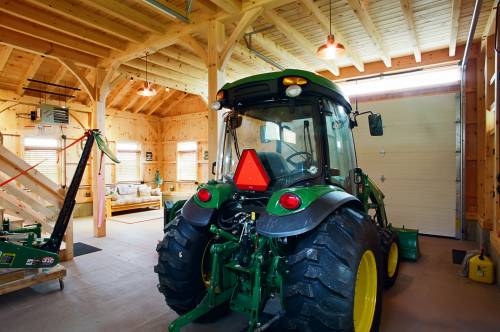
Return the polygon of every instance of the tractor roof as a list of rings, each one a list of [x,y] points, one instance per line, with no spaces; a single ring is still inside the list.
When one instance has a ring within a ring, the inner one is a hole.
[[[225,85],[220,89],[231,94],[230,103],[245,97],[260,97],[266,95],[279,93],[279,89],[273,88],[281,85],[282,78],[287,77],[300,77],[306,79],[308,83],[304,90],[304,94],[310,94],[323,95],[333,97],[350,110],[351,106],[348,99],[337,85],[328,79],[308,71],[293,69],[286,69],[286,70],[255,75],[244,78]],[[277,82],[269,86],[267,90],[263,85],[264,82]]]

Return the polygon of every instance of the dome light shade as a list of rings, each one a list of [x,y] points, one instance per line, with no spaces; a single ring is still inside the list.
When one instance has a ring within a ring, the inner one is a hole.
[[[317,57],[321,59],[328,60],[337,59],[345,54],[345,47],[341,44],[335,41],[333,34],[329,34],[327,38],[327,42],[319,47],[317,51]]]
[[[155,88],[153,88],[150,82],[145,82],[144,86],[138,89],[137,92],[138,95],[149,97],[154,96],[158,93],[157,92]]]

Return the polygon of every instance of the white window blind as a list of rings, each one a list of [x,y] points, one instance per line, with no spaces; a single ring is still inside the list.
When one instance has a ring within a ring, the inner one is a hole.
[[[177,142],[177,181],[196,181],[197,179],[197,142]]]
[[[116,165],[116,172],[117,182],[136,182],[140,181],[140,158],[141,152],[139,143],[129,142],[124,143],[117,143],[117,157],[120,163]]]
[[[30,137],[24,138],[24,158],[27,163],[31,165],[34,165],[42,161],[44,161],[36,167],[37,170],[46,176],[55,183],[60,184],[59,170],[57,161],[58,153],[57,149],[58,147],[58,140],[54,138]]]

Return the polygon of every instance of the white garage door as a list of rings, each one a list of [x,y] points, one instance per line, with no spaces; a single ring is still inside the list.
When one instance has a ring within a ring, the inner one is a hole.
[[[360,103],[360,112],[369,110],[382,114],[384,126],[384,137],[373,137],[369,135],[366,116],[358,118],[359,127],[354,130],[359,165],[380,187],[386,196],[385,201],[389,222],[396,226],[419,229],[420,233],[455,237],[456,166],[455,161],[455,120],[458,98],[455,92],[442,95],[420,96],[372,102]]]

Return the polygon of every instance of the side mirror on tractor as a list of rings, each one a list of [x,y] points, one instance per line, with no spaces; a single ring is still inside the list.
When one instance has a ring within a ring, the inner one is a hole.
[[[372,136],[382,136],[383,134],[383,126],[381,114],[377,113],[373,113],[368,116],[369,128],[371,137]]]

